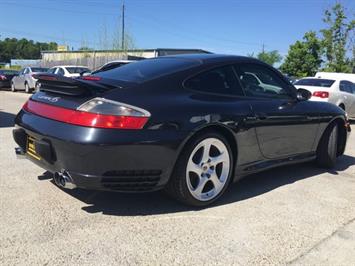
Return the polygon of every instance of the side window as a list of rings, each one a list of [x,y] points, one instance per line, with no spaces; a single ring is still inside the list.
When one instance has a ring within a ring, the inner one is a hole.
[[[48,70],[48,73],[53,74],[55,73],[56,69],[57,68],[52,68]]]
[[[65,75],[63,74],[65,74],[63,69],[62,68],[58,68],[57,74],[63,76]]]
[[[340,83],[339,87],[340,91],[349,93],[353,93],[352,86],[351,82],[347,81],[342,81],[344,80],[340,81]]]
[[[224,67],[216,68],[212,70],[207,71],[197,75],[197,76],[191,78],[184,83],[185,87],[189,89],[205,92],[215,93],[227,95],[236,95],[243,96],[244,94],[242,88],[241,88],[236,76],[234,70],[232,66],[226,66]]]
[[[244,90],[247,96],[265,98],[291,98],[290,88],[290,84],[280,78],[275,72],[268,68],[264,66],[256,64],[239,64],[235,67]]]

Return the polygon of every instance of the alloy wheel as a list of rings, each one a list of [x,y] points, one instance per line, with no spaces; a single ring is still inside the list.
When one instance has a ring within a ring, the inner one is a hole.
[[[186,170],[186,178],[188,189],[192,196],[199,201],[209,201],[219,195],[219,194],[227,184],[228,177],[231,170],[231,157],[228,149],[222,141],[216,138],[206,138],[196,145],[189,158]]]

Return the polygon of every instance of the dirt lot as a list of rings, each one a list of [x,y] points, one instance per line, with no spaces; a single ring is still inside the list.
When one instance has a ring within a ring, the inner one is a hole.
[[[345,156],[341,157],[335,170],[326,172],[315,167],[310,163],[280,168],[247,178],[232,186],[218,203],[204,210],[191,210],[165,197],[162,193],[138,194],[124,194],[78,190],[64,191],[53,184],[43,170],[26,160],[16,160],[13,149],[15,145],[11,134],[14,117],[28,96],[23,93],[0,92],[0,209],[0,265],[35,264],[89,264],[93,265],[116,264],[154,264],[237,265],[266,264],[355,265],[355,135],[351,136]]]

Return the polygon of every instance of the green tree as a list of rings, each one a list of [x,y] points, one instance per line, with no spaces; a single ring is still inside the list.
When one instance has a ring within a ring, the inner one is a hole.
[[[257,54],[257,58],[262,61],[273,66],[276,63],[280,62],[282,59],[282,57],[277,50],[272,50],[274,51],[263,51]]]
[[[36,42],[32,40],[28,40],[23,38],[19,40],[15,38],[7,38],[0,41],[0,61],[4,62],[8,62],[12,59],[37,59],[41,58],[41,51],[46,50],[57,50],[57,44],[53,42],[48,43]]]
[[[302,41],[297,41],[292,45],[290,47],[287,55],[283,63],[280,67],[281,71],[291,76],[301,77],[310,76],[314,76],[320,67],[322,62],[322,42],[318,39],[316,34],[313,30],[305,34]]]
[[[325,56],[327,60],[324,70],[326,71],[339,72],[352,72],[353,62],[355,60],[354,53],[355,46],[354,43],[350,44],[352,51],[352,60],[346,57],[347,51],[347,45],[349,44],[351,36],[354,36],[355,20],[349,20],[345,13],[344,7],[340,3],[336,3],[332,8],[325,11],[324,17],[323,21],[329,26],[325,29],[321,30],[323,37],[322,44],[325,50]]]

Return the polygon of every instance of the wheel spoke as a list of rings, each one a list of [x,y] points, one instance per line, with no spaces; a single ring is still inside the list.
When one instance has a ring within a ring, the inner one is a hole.
[[[205,143],[203,147],[203,154],[201,160],[201,162],[207,162],[210,157],[209,156],[211,145],[210,143]]]
[[[188,173],[189,172],[193,172],[197,174],[199,176],[201,175],[202,171],[201,167],[197,164],[192,161],[189,161],[187,168]]]
[[[200,197],[204,188],[206,184],[209,179],[206,177],[200,177],[199,182],[199,183],[194,191],[195,194]]]
[[[221,185],[223,184],[218,177],[216,173],[213,173],[210,178],[210,179],[212,182],[216,190],[218,190]]]
[[[209,158],[211,159],[211,164],[215,166],[216,165],[223,162],[226,162],[228,158],[227,159],[227,155],[223,152],[219,155],[214,157]]]

